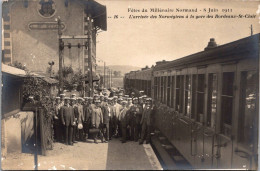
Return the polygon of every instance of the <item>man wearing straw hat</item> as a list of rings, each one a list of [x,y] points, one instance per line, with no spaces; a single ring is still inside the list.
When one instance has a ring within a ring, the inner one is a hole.
[[[152,106],[152,100],[151,98],[147,98],[145,104],[146,102],[145,108],[144,108],[142,117],[141,121],[142,129],[141,138],[139,144],[143,144],[144,140],[145,138],[146,140],[146,144],[150,143],[151,131],[151,119],[152,115],[151,117],[153,111]]]
[[[75,124],[75,120],[74,111],[73,107],[69,105],[69,99],[70,98],[66,97],[64,99],[64,106],[61,107],[61,119],[62,123],[64,126],[65,140],[65,144],[68,145],[73,145],[72,139],[73,133],[73,127]]]

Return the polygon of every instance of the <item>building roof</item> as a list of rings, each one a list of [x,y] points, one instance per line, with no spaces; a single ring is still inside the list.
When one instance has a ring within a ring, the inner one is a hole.
[[[43,77],[42,79],[48,83],[51,84],[57,84],[60,82],[58,80],[50,78],[51,77]]]
[[[257,54],[258,52],[259,34],[256,34],[233,42],[218,46],[214,48],[203,51],[193,54],[168,62],[164,63],[165,64],[156,65],[154,69],[156,71],[160,70],[164,70],[174,68],[181,68],[186,66],[206,65],[211,63],[226,62],[224,61],[238,60],[249,57],[253,57],[258,56]]]
[[[2,72],[13,75],[23,77],[27,76],[26,75],[26,71],[21,69],[16,68],[2,63]]]
[[[25,70],[19,69],[15,67],[10,66],[2,63],[2,72],[5,73],[10,74],[16,76],[23,77],[27,77],[28,75],[28,74],[35,77],[41,78],[45,81],[50,84],[57,84],[58,82],[58,80],[50,78],[46,76],[44,76],[31,72],[27,74]]]
[[[106,6],[102,5],[99,3],[93,0],[83,0],[83,2],[85,6],[85,11],[86,13],[90,13],[94,22],[94,26],[96,26],[105,31],[107,30],[107,17]]]

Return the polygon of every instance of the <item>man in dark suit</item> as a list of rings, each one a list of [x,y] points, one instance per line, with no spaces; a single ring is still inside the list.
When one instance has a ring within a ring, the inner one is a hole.
[[[140,122],[142,126],[141,139],[139,143],[139,144],[143,144],[145,138],[146,140],[146,144],[150,143],[151,125],[151,116],[153,111],[151,103],[152,103],[152,99],[151,98],[147,98],[146,100],[146,104],[144,108],[142,117],[141,122]]]
[[[140,137],[141,133],[141,126],[140,124],[142,116],[142,111],[141,107],[138,103],[138,98],[133,98],[133,104],[129,110],[130,114],[130,124],[129,122],[131,129],[131,140],[135,140],[137,142]]]
[[[69,105],[69,99],[67,96],[65,99],[65,103],[63,107],[61,107],[61,116],[62,124],[64,125],[65,131],[64,130],[65,134],[65,143],[66,145],[70,144],[68,145],[73,145],[72,141],[73,131],[73,127],[75,124],[75,120],[74,111],[73,107]]]
[[[109,128],[110,124],[109,126],[110,114],[110,110],[108,102],[108,99],[105,95],[104,99],[103,104],[101,107],[103,115],[103,126],[102,124],[103,128],[103,133],[105,140],[105,142],[109,141]]]

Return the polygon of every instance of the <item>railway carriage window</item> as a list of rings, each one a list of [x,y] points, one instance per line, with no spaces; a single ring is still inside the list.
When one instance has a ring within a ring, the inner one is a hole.
[[[209,74],[208,85],[208,98],[207,115],[207,126],[214,128],[215,126],[216,107],[217,103],[217,74]]]
[[[227,136],[231,136],[232,115],[233,111],[233,92],[234,76],[234,72],[225,72],[227,73],[223,73],[222,87],[221,104],[221,114],[222,120],[221,124],[222,124],[221,128],[221,132],[225,135]]]
[[[185,89],[185,115],[189,117],[191,113],[191,80],[190,75],[188,75],[186,76]]]
[[[174,92],[175,88],[174,90],[175,82],[175,78],[176,77],[172,76],[172,80],[171,89],[172,89],[171,94],[171,107],[175,106],[174,105],[174,97],[175,93],[174,95],[175,90]]]
[[[160,100],[160,87],[161,81],[160,83],[160,78],[159,76],[157,81],[158,83],[158,93],[157,91],[158,96],[157,97],[159,102]]]
[[[158,99],[157,94],[157,90],[158,84],[157,79],[158,81],[158,77],[155,77],[154,80],[154,96],[156,100]]]
[[[163,77],[161,77],[161,85],[160,98],[161,102],[163,103]]]
[[[243,145],[246,147],[253,147],[254,137],[254,133],[253,129],[256,124],[254,121],[256,117],[257,111],[256,112],[257,98],[258,77],[258,76],[256,71],[245,71],[241,73],[241,82],[240,103],[239,124],[239,128],[238,141]]]
[[[164,97],[163,98],[164,104],[167,104],[166,98],[167,96],[167,76],[165,76],[164,79],[164,85],[163,83],[164,91]]]
[[[194,119],[195,119],[195,115],[196,111],[195,112],[196,107],[195,109],[196,101],[196,94],[197,80],[197,75],[193,74],[195,75],[192,75],[192,98],[191,113],[191,118]]]
[[[170,104],[170,90],[171,82],[170,78],[172,77],[168,76],[167,79],[168,79],[167,84],[167,106],[170,106],[171,102]]]
[[[204,102],[205,86],[205,75],[203,74],[199,74],[198,76],[197,93],[197,115],[196,119],[197,121],[202,123],[203,122],[204,106]]]
[[[181,114],[183,111],[183,94],[184,90],[183,92],[184,88],[184,76],[177,76],[176,81],[176,110],[180,112]]]

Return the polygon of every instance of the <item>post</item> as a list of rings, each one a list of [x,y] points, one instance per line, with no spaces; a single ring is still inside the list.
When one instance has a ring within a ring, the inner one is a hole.
[[[103,86],[105,89],[106,85],[106,77],[105,79],[106,73],[106,62],[104,62],[104,71],[103,82]]]
[[[38,117],[37,119],[38,110],[36,106],[35,113],[35,125],[34,123],[35,128],[34,131],[35,131],[34,135],[35,137],[34,136],[35,140],[34,148],[35,146],[34,160],[35,170],[38,170],[38,147],[37,140],[37,136],[38,128],[37,130],[38,124],[37,125]],[[35,106],[35,103],[34,104]]]
[[[113,84],[112,80],[113,74],[112,69],[111,68],[111,88]]]
[[[89,71],[89,78],[88,82],[89,80],[90,89],[89,96],[92,96],[93,94],[93,82],[92,67],[92,40],[91,42],[92,38],[92,29],[91,14],[88,14],[88,35],[87,33],[88,37],[88,55]]]
[[[62,43],[61,34],[62,36],[61,27],[61,21],[59,16],[57,21],[58,23],[58,28],[59,44],[59,93],[62,93],[63,89],[63,82],[62,67],[62,52],[64,47],[62,47]]]

